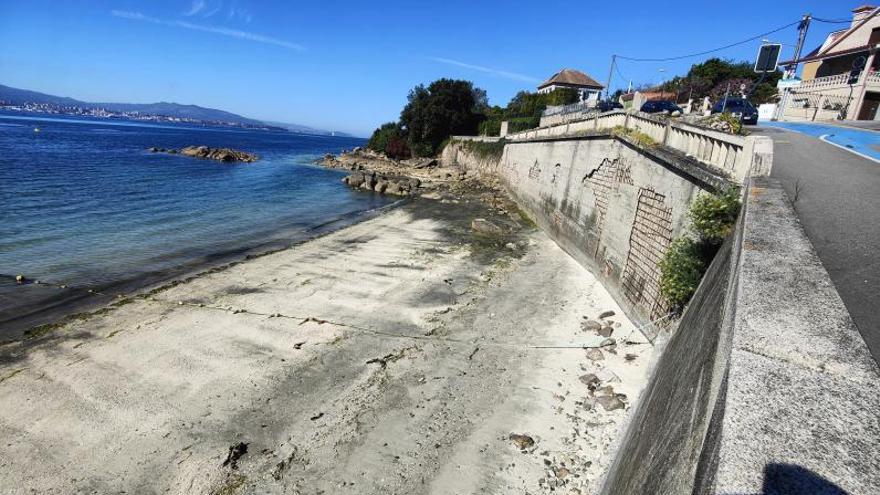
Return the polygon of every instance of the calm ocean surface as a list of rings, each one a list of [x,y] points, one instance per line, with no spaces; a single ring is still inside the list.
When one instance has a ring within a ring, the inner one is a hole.
[[[309,165],[315,158],[364,144],[362,139],[306,136],[277,132],[197,128],[63,119],[32,119],[0,115],[0,275],[20,274],[46,281],[98,287],[195,263],[214,254],[301,239],[313,227],[380,207],[391,202],[379,196],[351,191],[339,181],[342,173]],[[147,147],[179,148],[190,145],[224,146],[257,153],[262,159],[252,164],[233,164],[146,152]]]

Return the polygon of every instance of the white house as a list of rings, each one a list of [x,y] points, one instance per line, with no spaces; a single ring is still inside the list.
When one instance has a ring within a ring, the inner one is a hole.
[[[605,87],[586,74],[582,72],[572,69],[563,69],[538,86],[538,93],[548,93],[561,88],[577,89],[580,94],[581,101],[593,101],[597,100],[600,93]]]
[[[880,43],[880,8],[870,5],[864,5],[853,10],[851,23],[846,27],[828,34],[823,43],[798,61],[803,64],[802,81],[793,89],[783,116],[788,119],[829,120],[841,117],[863,120],[880,120],[880,58],[877,54]],[[788,65],[796,61],[783,61],[780,65]]]

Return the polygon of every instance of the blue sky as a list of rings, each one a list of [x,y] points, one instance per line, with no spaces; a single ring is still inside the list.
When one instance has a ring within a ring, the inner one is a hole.
[[[612,53],[650,58],[692,53],[748,38],[794,21],[805,13],[832,19],[848,18],[859,2],[843,0],[741,0],[721,9],[703,0],[606,2],[462,1],[383,0],[378,2],[215,0],[93,1],[0,0],[0,84],[92,101],[137,102],[174,101],[224,109],[250,117],[308,125],[366,135],[378,124],[397,119],[410,87],[442,77],[466,78],[488,91],[491,103],[503,105],[519,90],[529,89],[562,67],[578,68],[605,83]],[[685,72],[698,58],[666,63],[621,62],[612,87],[658,81]],[[809,51],[839,25],[813,23],[807,45]],[[718,54],[724,57],[752,60],[760,42],[756,41]],[[797,30],[793,27],[771,36],[771,40],[794,44]]]

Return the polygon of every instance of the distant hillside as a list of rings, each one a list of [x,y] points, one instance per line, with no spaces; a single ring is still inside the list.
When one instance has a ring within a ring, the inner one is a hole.
[[[264,121],[268,124],[286,129],[292,132],[300,134],[319,135],[331,135],[339,137],[356,137],[350,134],[338,131],[331,131],[319,129],[301,125],[272,121]]]
[[[2,85],[0,85],[0,100],[17,105],[28,103],[64,105],[87,105],[87,104],[71,98],[54,96],[32,91],[14,88]]]
[[[88,110],[101,109],[111,112],[124,113],[131,113],[136,112],[147,115],[153,115],[210,122],[224,122],[255,127],[261,127],[269,125],[280,127],[296,133],[323,135],[347,136],[346,134],[312,128],[295,124],[268,123],[248,118],[226,111],[194,105],[185,105],[176,103],[164,102],[144,104],[122,103],[100,103],[86,102],[66,97],[62,97],[0,85],[0,102],[12,105],[26,105],[30,104],[45,105],[53,105],[61,107],[77,107]]]

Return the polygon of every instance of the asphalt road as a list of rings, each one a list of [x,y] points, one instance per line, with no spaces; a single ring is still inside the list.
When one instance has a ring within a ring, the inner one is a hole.
[[[757,128],[753,132],[771,137],[774,141],[774,158],[772,176],[780,180],[792,201],[806,232],[875,359],[880,363],[880,164],[824,142],[814,137],[777,128]],[[876,140],[880,144],[880,132]]]

